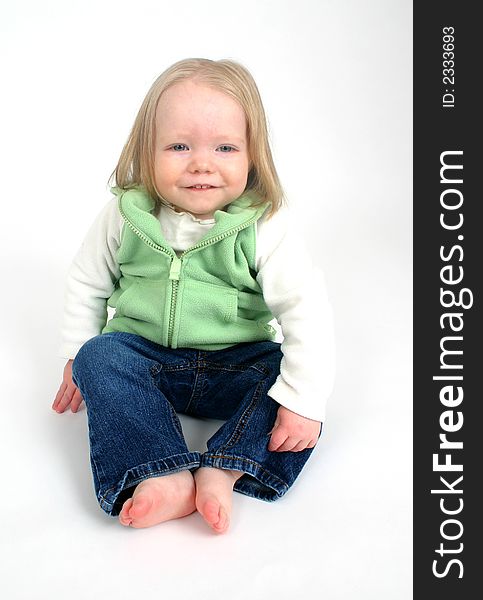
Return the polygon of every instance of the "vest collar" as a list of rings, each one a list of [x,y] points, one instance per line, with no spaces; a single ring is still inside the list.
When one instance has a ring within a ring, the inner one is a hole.
[[[159,221],[152,213],[155,206],[155,202],[141,185],[136,187],[126,190],[113,186],[110,191],[117,196],[122,217],[141,238],[147,237],[149,241],[175,254],[163,237]],[[215,224],[196,245],[222,236],[233,229],[242,229],[258,219],[268,207],[268,203],[255,207],[249,206],[254,198],[248,193],[241,196],[228,205],[226,211],[218,210],[214,212]]]

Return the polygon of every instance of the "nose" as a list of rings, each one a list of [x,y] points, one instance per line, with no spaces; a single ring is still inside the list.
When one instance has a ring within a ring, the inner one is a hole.
[[[215,171],[213,161],[209,156],[208,151],[199,150],[192,153],[190,162],[188,168],[190,172],[195,173],[209,173]]]

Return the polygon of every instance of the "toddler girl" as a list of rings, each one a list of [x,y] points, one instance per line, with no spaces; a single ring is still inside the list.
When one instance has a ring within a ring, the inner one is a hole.
[[[295,233],[272,159],[264,110],[255,82],[246,68],[231,60],[188,59],[177,62],[156,79],[143,102],[111,180],[113,195],[92,225],[71,266],[66,285],[62,356],[68,359],[53,407],[60,414],[70,406],[75,413],[84,399],[87,409],[91,464],[96,495],[102,509],[126,526],[147,527],[198,511],[215,533],[225,532],[229,526],[232,490],[266,501],[278,500],[291,487],[320,437],[326,399],[331,391],[334,371],[332,319],[321,272],[313,267],[301,236]],[[177,413],[225,421],[208,441],[205,453],[188,450]],[[274,317],[281,327],[283,343],[275,342]],[[314,173],[314,193],[321,193]],[[107,305],[116,310],[108,321]]]

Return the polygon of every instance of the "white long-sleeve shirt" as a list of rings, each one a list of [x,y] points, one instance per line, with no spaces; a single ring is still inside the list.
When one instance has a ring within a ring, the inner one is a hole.
[[[324,421],[326,404],[333,387],[335,372],[335,356],[332,311],[328,299],[322,271],[314,266],[301,234],[295,230],[293,218],[289,209],[283,207],[269,220],[264,214],[256,223],[256,279],[262,289],[265,302],[278,323],[283,337],[281,348],[283,355],[279,376],[268,392],[270,397],[293,412],[313,420]],[[70,267],[66,283],[61,347],[59,353],[62,358],[73,359],[82,345],[92,337],[99,335],[108,318],[107,303],[121,274],[116,257],[125,223],[119,212],[117,197],[113,197],[100,212],[90,228]],[[162,204],[157,214],[164,238],[178,255],[199,241],[215,223],[215,218],[201,220],[186,212],[177,212]]]

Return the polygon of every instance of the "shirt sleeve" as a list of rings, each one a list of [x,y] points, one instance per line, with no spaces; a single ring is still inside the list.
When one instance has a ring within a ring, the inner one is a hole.
[[[294,219],[289,210],[284,207],[268,220],[262,217],[257,223],[257,280],[262,289],[265,302],[280,326],[283,335],[280,374],[268,393],[275,401],[301,416],[321,422],[325,420],[326,404],[333,388],[335,376],[335,347],[332,309],[328,298],[323,270],[314,265],[301,231],[296,228]]]
[[[117,197],[113,197],[106,205],[93,222],[80,248],[74,258],[69,269],[64,290],[64,308],[61,331],[62,342],[59,351],[59,357],[73,359],[82,345],[91,338],[99,334],[107,321],[107,300],[111,295],[120,276],[120,271],[116,257],[120,242],[123,221],[118,209]]]

